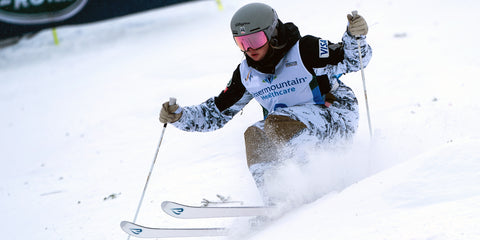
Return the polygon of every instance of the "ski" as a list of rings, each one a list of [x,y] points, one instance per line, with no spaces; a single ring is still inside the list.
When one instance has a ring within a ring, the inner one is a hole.
[[[162,202],[162,208],[164,212],[173,217],[178,218],[186,219],[205,218],[214,218],[237,217],[264,216],[271,215],[273,208],[269,207],[257,206],[233,206],[223,207],[191,206],[177,203],[169,201]]]
[[[224,228],[154,228],[146,227],[130,222],[126,221],[122,221],[120,225],[123,231],[132,236],[140,238],[165,238],[188,237],[203,237],[224,236],[228,236],[228,229]]]

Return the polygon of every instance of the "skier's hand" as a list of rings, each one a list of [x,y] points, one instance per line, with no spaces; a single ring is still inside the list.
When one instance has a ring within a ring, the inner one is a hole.
[[[182,110],[178,104],[170,105],[169,106],[169,102],[165,102],[162,106],[162,107],[159,118],[160,122],[165,123],[172,123],[178,121],[182,115]]]
[[[347,29],[350,35],[355,36],[359,36],[361,35],[365,36],[368,32],[368,27],[367,23],[363,17],[359,15],[354,10],[353,15],[348,13],[347,17],[348,21],[348,25]]]

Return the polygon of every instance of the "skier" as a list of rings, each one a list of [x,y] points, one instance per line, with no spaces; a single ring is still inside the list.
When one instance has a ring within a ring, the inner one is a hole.
[[[347,29],[340,43],[333,43],[311,35],[301,36],[296,25],[280,21],[274,9],[264,3],[251,3],[240,8],[233,16],[230,24],[234,40],[245,56],[244,60],[239,64],[226,88],[218,96],[210,98],[197,106],[181,107],[177,104],[171,105],[167,102],[163,104],[160,114],[160,122],[169,123],[182,130],[206,132],[216,130],[222,127],[247,104],[254,98],[263,106],[264,119],[247,128],[244,134],[247,164],[261,193],[263,186],[263,173],[282,159],[280,155],[282,149],[300,135],[314,136],[321,142],[351,138],[357,129],[359,116],[357,100],[352,90],[338,79],[341,75],[360,70],[358,47],[359,42],[364,65],[368,64],[371,57],[371,48],[365,41],[369,26],[361,15],[347,15],[348,22]]]

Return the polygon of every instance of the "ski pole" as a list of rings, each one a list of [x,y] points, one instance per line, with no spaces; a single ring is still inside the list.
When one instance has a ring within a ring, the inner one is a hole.
[[[140,200],[134,217],[133,222],[133,223],[137,223],[136,222],[144,197],[150,178],[155,164],[157,159],[158,154],[163,138],[167,125],[167,123],[165,123],[162,130],[159,142],[157,146],[153,161],[151,165],[150,170],[148,174]],[[169,105],[175,105],[176,103],[176,99],[172,97],[169,100]],[[127,239],[127,240],[130,239],[130,234]]]
[[[370,114],[368,100],[367,96],[366,83],[365,79],[363,62],[361,50],[360,46],[360,42],[359,37],[361,36],[355,35],[356,38],[358,49],[360,63],[361,73],[363,85],[365,99],[366,107],[368,122],[370,137],[371,139],[373,136],[372,131]],[[358,12],[355,10],[356,11],[352,11],[352,13],[353,17],[357,16]]]

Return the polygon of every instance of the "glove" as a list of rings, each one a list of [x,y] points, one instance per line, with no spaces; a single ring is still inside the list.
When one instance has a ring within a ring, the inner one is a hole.
[[[182,115],[182,111],[179,105],[178,104],[170,105],[169,106],[169,102],[165,102],[162,106],[159,119],[161,123],[173,123],[179,120]],[[179,112],[176,111],[180,108]]]
[[[350,35],[355,36],[366,35],[368,32],[368,26],[364,18],[356,13],[354,10],[353,15],[348,13],[347,18],[349,23],[347,29]]]

